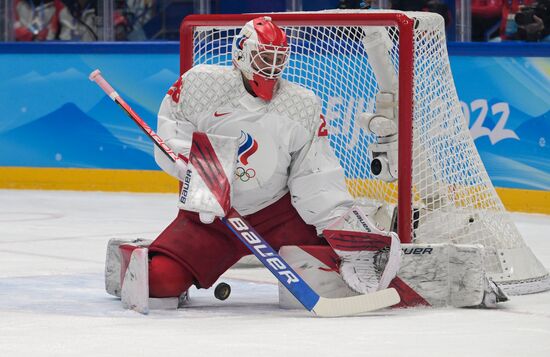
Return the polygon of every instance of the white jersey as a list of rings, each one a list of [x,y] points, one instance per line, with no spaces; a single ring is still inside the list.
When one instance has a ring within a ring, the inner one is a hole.
[[[353,205],[353,200],[346,188],[343,170],[329,145],[326,128],[320,116],[321,106],[318,98],[310,91],[284,80],[279,80],[279,86],[272,100],[266,102],[249,94],[244,87],[240,73],[230,67],[199,65],[187,72],[176,82],[162,102],[158,117],[158,133],[175,152],[188,156],[190,152],[192,133],[196,131],[239,138],[238,162],[233,183],[233,206],[243,215],[252,214],[272,204],[289,192],[294,206],[306,223],[316,226],[319,232]],[[168,173],[175,176],[174,164],[155,146],[155,158],[160,167]]]

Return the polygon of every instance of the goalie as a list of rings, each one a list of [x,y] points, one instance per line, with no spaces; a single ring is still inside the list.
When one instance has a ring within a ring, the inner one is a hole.
[[[239,139],[237,162],[232,188],[233,192],[232,204],[276,251],[284,246],[315,246],[329,248],[322,234],[329,227],[330,241],[343,264],[339,269],[350,290],[361,293],[387,287],[398,271],[401,258],[399,242],[395,233],[390,233],[390,221],[376,205],[358,207],[346,188],[344,173],[329,144],[326,124],[322,118],[320,101],[312,92],[280,78],[289,58],[289,47],[285,33],[267,17],[259,17],[247,23],[233,41],[232,54],[233,67],[198,65],[187,72],[170,88],[161,105],[158,116],[158,133],[173,151],[188,157],[191,150],[192,134],[198,132]],[[176,218],[152,243],[112,240],[108,247],[106,273],[107,292],[121,297],[128,307],[145,296],[151,303],[175,306],[193,284],[199,288],[208,288],[228,269],[249,252],[208,209],[197,213],[181,209]],[[155,147],[155,158],[162,169],[185,184],[187,169],[170,161]],[[372,261],[364,258],[372,243],[380,249],[390,247],[386,261],[375,268]],[[335,244],[346,230],[362,232],[355,237],[362,243],[345,247]]]

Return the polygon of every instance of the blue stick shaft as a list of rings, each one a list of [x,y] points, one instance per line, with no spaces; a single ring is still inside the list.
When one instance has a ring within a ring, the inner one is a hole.
[[[221,218],[222,222],[233,232],[262,263],[265,267],[269,269],[272,273],[300,302],[307,310],[311,311],[319,300],[319,296],[290,266],[261,236],[233,207],[226,217]]]

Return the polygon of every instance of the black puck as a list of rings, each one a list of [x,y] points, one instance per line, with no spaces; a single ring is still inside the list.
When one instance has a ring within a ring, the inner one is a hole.
[[[217,299],[221,300],[225,300],[229,297],[231,292],[231,288],[229,284],[222,282],[216,286],[216,287],[214,291],[214,295]]]

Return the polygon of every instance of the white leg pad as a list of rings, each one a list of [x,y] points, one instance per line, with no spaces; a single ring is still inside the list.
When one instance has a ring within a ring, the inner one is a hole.
[[[151,310],[174,310],[183,305],[188,301],[188,292],[184,292],[180,297],[158,298],[149,298],[148,253],[148,249],[144,247],[140,248],[136,248],[132,253],[124,278],[121,290],[121,300],[124,308],[134,310],[145,315]]]
[[[179,299],[176,297],[171,297],[169,298],[149,298],[148,301],[149,306],[149,310],[176,310],[179,306]]]
[[[328,298],[339,298],[360,295],[360,294],[352,290],[342,278],[338,271],[329,266],[313,256],[308,252],[300,247],[296,246],[282,246],[279,253],[285,260],[320,296]],[[290,309],[303,309],[303,305],[279,282],[279,304],[281,308]],[[328,251],[333,252],[329,247],[325,247]]]
[[[425,305],[439,307],[445,306],[462,307],[478,306],[483,307],[493,307],[498,303],[508,299],[495,284],[488,281],[483,266],[484,250],[482,246],[474,245],[431,244],[402,244],[403,256],[401,265],[397,276],[389,286],[396,288],[400,294],[402,303],[398,307]],[[292,268],[296,270],[311,287],[323,297],[342,297],[358,295],[343,280],[338,273],[334,260],[338,257],[329,247],[325,247],[325,257],[317,251],[314,256],[307,247],[287,246],[281,248],[280,253]],[[279,286],[279,302],[281,308],[301,308],[300,304],[284,287]],[[378,269],[383,269],[387,253],[380,251],[379,257],[374,261],[380,265]]]
[[[121,296],[121,263],[122,259],[119,247],[122,244],[130,244],[142,247],[148,247],[152,241],[143,239],[127,239],[113,238],[108,241],[106,256],[105,267],[105,290],[111,295],[119,297]]]
[[[483,301],[485,281],[485,272],[483,266],[483,247],[478,245],[428,244],[403,244],[404,257],[398,275],[400,279],[421,296],[432,306],[452,306],[456,307],[477,306]]]
[[[124,277],[124,281],[122,285],[121,294],[122,303],[124,308],[134,310],[141,313],[146,314],[149,312],[149,308],[148,259],[148,248],[137,248],[132,253],[130,261]]]

